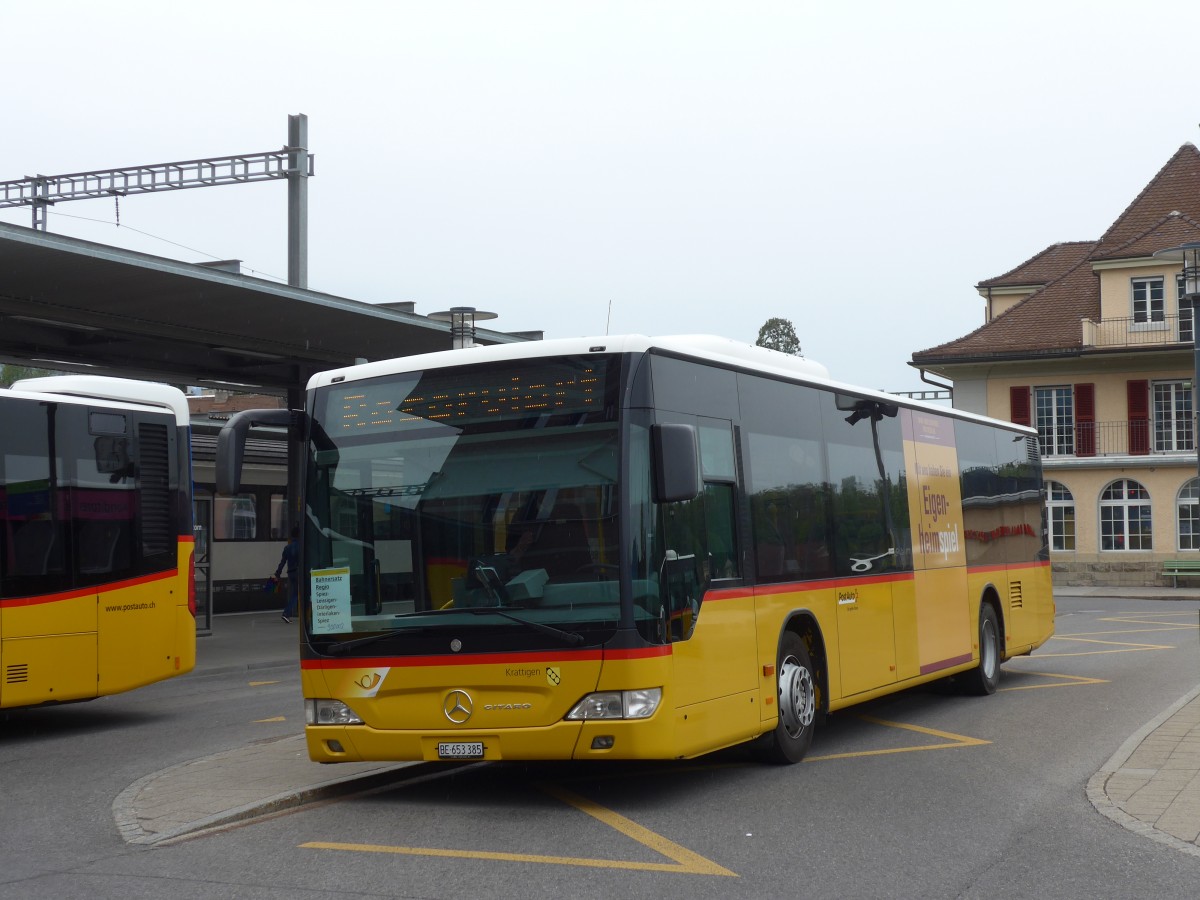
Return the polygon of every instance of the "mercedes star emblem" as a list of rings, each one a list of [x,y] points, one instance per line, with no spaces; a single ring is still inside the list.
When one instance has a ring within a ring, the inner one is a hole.
[[[443,703],[443,710],[446,717],[451,723],[459,725],[463,724],[471,717],[473,710],[473,702],[469,694],[459,688],[447,694]]]

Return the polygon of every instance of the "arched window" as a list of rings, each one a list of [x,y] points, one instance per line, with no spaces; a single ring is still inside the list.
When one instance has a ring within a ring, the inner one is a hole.
[[[1046,481],[1048,523],[1050,531],[1050,549],[1056,551],[1075,551],[1076,522],[1074,499],[1069,489],[1064,485],[1055,481]]]
[[[1101,495],[1100,508],[1100,548],[1105,551],[1148,550],[1153,549],[1150,495],[1143,485],[1133,480],[1121,479],[1110,484]]]
[[[1183,485],[1178,494],[1176,508],[1178,544],[1178,550],[1200,550],[1200,478],[1193,478]]]

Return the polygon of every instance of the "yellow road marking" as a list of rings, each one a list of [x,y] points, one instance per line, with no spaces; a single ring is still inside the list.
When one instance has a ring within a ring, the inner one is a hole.
[[[871,723],[915,732],[944,739],[948,743],[930,744],[866,751],[861,751],[805,757],[804,762],[812,762],[886,755],[900,753],[988,745],[989,741],[904,723],[892,722],[860,714],[859,719]]]
[[[600,868],[716,876],[737,877],[735,873],[608,809],[560,787],[544,784],[539,786],[542,791],[592,817],[648,848],[674,861],[670,863],[642,862],[529,854],[332,842],[308,842],[301,844],[301,848],[356,852],[386,853],[403,855],[474,859]]]
[[[1057,634],[1053,637],[1062,638],[1074,638],[1086,636],[1109,635],[1122,635],[1146,633],[1155,633],[1185,631],[1195,631],[1197,626],[1185,625],[1175,625],[1168,623],[1135,623],[1139,624],[1158,624],[1162,626],[1155,628],[1127,629],[1065,634]]]
[[[1058,681],[1046,684],[1021,685],[998,688],[998,691],[1011,691],[1085,685],[1109,683],[1107,679],[1068,675],[1056,673],[1047,673],[1027,671],[1021,671],[1021,674],[1050,678],[1067,679],[1063,681]],[[1039,659],[1043,657],[1039,654]]]
[[[255,681],[249,682],[249,686],[261,686],[277,684],[281,682],[277,681]]]
[[[254,720],[254,723],[268,723],[281,722],[286,721],[286,717],[282,716],[277,716],[258,720]]]
[[[1120,649],[1091,650],[1075,652],[1059,653],[1039,653],[1037,659],[1043,659],[1134,652],[1175,649],[1174,645],[1145,644],[1132,642],[1110,641],[1060,635],[1055,635],[1050,639],[1056,641],[1074,641],[1082,643],[1103,645]]]
[[[568,804],[677,863],[678,869],[665,869],[692,874],[731,876],[736,877],[735,873],[716,864],[615,812],[557,786],[544,784],[539,786],[545,793]]]

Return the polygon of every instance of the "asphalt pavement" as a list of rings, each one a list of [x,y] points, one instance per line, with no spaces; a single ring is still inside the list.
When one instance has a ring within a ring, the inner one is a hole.
[[[160,844],[327,798],[365,791],[390,779],[394,772],[413,763],[364,763],[323,765],[309,761],[302,733],[254,743],[155,772],[130,785],[112,804],[117,827],[129,843]],[[1099,812],[1132,831],[1179,850],[1200,857],[1200,688],[1199,684],[1129,738],[1087,784],[1087,796]],[[197,638],[197,667],[188,677],[264,670],[298,665],[298,624],[283,624],[278,613],[214,615],[211,634]],[[1056,596],[1144,599],[1200,600],[1200,588],[1066,588],[1055,588]]]

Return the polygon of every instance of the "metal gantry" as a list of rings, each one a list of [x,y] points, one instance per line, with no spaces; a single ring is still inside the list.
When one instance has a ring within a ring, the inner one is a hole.
[[[286,178],[293,172],[291,148],[278,151],[148,165],[97,171],[48,176],[40,175],[0,183],[0,209],[30,205],[33,209],[34,227],[45,231],[45,207],[61,201],[104,198],[154,192]],[[313,175],[311,155],[307,175]]]
[[[307,117],[301,114],[289,117],[289,144],[280,150],[58,175],[38,175],[0,183],[0,208],[31,206],[33,229],[46,231],[47,227],[46,209],[55,203],[73,200],[114,198],[151,192],[249,183],[289,178],[289,228],[299,232],[295,240],[289,238],[289,249],[294,271],[289,271],[289,284],[306,288],[306,266],[300,244],[306,242],[307,220],[305,179],[314,175],[314,155],[307,151]]]

